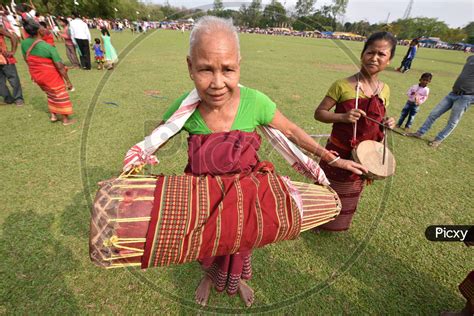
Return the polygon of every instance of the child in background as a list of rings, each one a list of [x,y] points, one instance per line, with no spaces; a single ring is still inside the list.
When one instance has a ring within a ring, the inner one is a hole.
[[[94,51],[95,55],[95,59],[98,66],[97,67],[98,71],[99,70],[103,69],[103,65],[105,61],[104,52],[103,48],[102,50],[101,42],[99,38],[95,38],[95,43],[93,46]]]
[[[414,85],[407,91],[408,99],[403,109],[402,110],[401,115],[397,123],[396,127],[400,128],[402,125],[406,117],[408,116],[408,118],[405,126],[405,130],[408,130],[411,126],[415,117],[419,110],[419,106],[424,103],[427,99],[429,95],[429,89],[427,86],[431,81],[432,77],[432,73],[423,73],[419,80],[419,84]]]
[[[402,62],[400,67],[396,69],[398,71],[404,73],[411,69],[411,64],[416,55],[417,49],[419,43],[418,39],[413,39],[410,43],[409,49],[408,50]]]

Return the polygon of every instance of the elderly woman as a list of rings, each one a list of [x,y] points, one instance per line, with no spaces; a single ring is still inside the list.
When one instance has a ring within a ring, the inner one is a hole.
[[[241,177],[252,177],[252,173],[271,171],[273,167],[267,162],[260,162],[257,153],[261,143],[260,137],[255,131],[258,126],[270,126],[280,131],[300,147],[319,156],[324,160],[335,166],[360,174],[366,171],[363,167],[352,161],[340,159],[320,146],[300,128],[286,118],[266,95],[256,90],[239,85],[240,73],[240,63],[239,40],[235,28],[230,21],[214,17],[202,17],[193,29],[190,38],[190,48],[187,63],[190,77],[196,89],[184,95],[174,102],[164,115],[162,124],[169,124],[170,120],[177,123],[171,125],[170,129],[185,129],[190,135],[188,141],[188,163],[185,172],[194,175],[237,175]],[[245,281],[252,276],[251,259],[251,251],[243,251],[231,255],[207,258],[200,261],[204,271],[204,276],[197,287],[195,299],[198,304],[206,305],[213,284],[217,291],[226,291],[230,295],[238,293],[247,307],[254,302],[253,291]],[[124,169],[128,170],[133,166],[149,162],[152,153],[146,149],[148,140],[134,146],[126,155]],[[235,204],[246,205],[256,204],[254,193],[242,188],[245,198],[250,200],[239,201],[237,198]],[[184,106],[183,105],[194,93],[197,93],[197,102]],[[189,117],[183,119],[190,107],[192,112]],[[181,119],[186,122],[179,123]]]
[[[53,122],[59,121],[57,115],[62,115],[63,126],[73,124],[75,120],[71,120],[69,116],[73,114],[72,104],[67,90],[71,90],[73,87],[68,76],[66,69],[56,49],[42,40],[45,29],[32,19],[28,19],[23,22],[24,31],[28,33],[29,37],[22,41],[21,46],[22,52],[30,73],[32,80],[46,93],[48,102],[48,109],[51,114],[50,121]]]

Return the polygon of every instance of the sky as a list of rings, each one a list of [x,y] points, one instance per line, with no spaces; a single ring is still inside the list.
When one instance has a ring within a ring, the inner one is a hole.
[[[451,27],[462,27],[474,20],[474,0],[414,0],[411,12],[410,17],[425,17],[436,18],[441,21],[443,21]],[[365,20],[371,23],[385,22],[388,16],[388,22],[394,21],[403,17],[410,0],[350,0],[342,22],[351,22]],[[213,5],[213,0],[168,0],[170,5],[178,7],[184,6],[188,8],[203,7],[203,9],[209,9]],[[223,0],[224,6],[229,7],[226,3],[232,4],[232,8],[238,8],[243,3],[250,3],[251,0],[241,1]],[[279,0],[288,9],[293,8],[298,0]],[[316,0],[316,8],[330,3],[333,1],[327,0]],[[142,0],[142,2],[151,3],[164,4],[167,0]],[[270,0],[262,0],[263,5],[270,3]]]

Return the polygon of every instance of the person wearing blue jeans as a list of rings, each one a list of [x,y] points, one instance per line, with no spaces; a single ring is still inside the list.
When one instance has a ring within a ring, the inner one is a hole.
[[[432,79],[432,73],[423,73],[419,80],[419,84],[411,86],[407,93],[408,99],[405,106],[402,110],[400,117],[395,127],[401,128],[404,121],[407,116],[408,116],[407,122],[405,126],[405,130],[408,130],[411,126],[413,122],[414,118],[418,112],[420,107],[427,99],[430,91],[428,85]]]
[[[407,102],[401,112],[401,114],[399,120],[396,125],[397,127],[401,127],[406,117],[407,118],[408,117],[405,127],[405,129],[409,129],[411,126],[413,122],[414,117],[415,117],[419,110],[419,106],[415,103],[408,101]]]
[[[449,110],[451,110],[447,125],[438,134],[434,139],[427,144],[433,147],[438,147],[451,133],[456,127],[463,115],[474,101],[474,56],[469,56],[465,65],[461,73],[454,84],[452,91],[440,102],[436,106],[431,112],[426,120],[416,133],[410,133],[406,135],[420,138],[422,136],[428,131],[436,120]]]

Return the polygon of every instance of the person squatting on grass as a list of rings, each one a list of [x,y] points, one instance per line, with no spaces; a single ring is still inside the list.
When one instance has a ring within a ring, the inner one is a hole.
[[[45,29],[32,19],[23,20],[24,31],[28,33],[29,37],[22,41],[21,46],[23,56],[28,66],[31,77],[36,84],[46,93],[48,102],[48,109],[51,114],[50,121],[55,122],[58,120],[57,115],[62,115],[63,121],[63,125],[69,125],[75,122],[69,118],[73,113],[72,104],[67,90],[71,90],[73,87],[68,76],[67,71],[56,49],[42,40]]]
[[[433,140],[428,142],[428,145],[436,148],[453,132],[463,115],[474,102],[474,55],[468,57],[466,62],[460,74],[453,85],[452,90],[447,96],[438,103],[428,116],[423,125],[419,128],[417,132],[408,134],[410,136],[420,138],[428,131],[436,120],[449,110],[451,111],[447,124],[438,134]]]
[[[361,54],[361,67],[359,72],[347,78],[338,80],[332,84],[325,97],[316,109],[314,116],[316,120],[326,123],[333,123],[333,128],[325,149],[338,153],[341,158],[352,159],[351,152],[360,142],[367,140],[382,141],[384,136],[383,132],[379,125],[364,118],[365,115],[380,122],[384,122],[390,128],[395,127],[395,119],[386,117],[386,106],[388,106],[390,91],[388,85],[378,79],[378,74],[388,66],[395,53],[396,41],[392,34],[387,32],[379,32],[371,35],[365,44]],[[341,231],[349,229],[361,195],[364,187],[365,179],[359,175],[335,168],[332,164],[323,161],[319,164],[326,174],[333,188],[341,199],[342,207],[340,215],[333,221],[317,228],[332,231]],[[355,109],[356,98],[359,94],[358,109]],[[354,136],[354,126],[357,121],[357,129]],[[334,113],[330,110],[335,107]]]
[[[407,92],[408,99],[402,111],[399,119],[396,126],[400,129],[406,117],[408,117],[405,127],[405,130],[408,130],[411,126],[415,117],[419,110],[420,105],[424,103],[427,99],[429,95],[429,91],[428,85],[432,79],[432,73],[423,73],[420,78],[418,84],[411,86]]]
[[[173,123],[188,113],[188,117],[180,129],[188,132],[188,163],[185,172],[194,176],[217,176],[234,177],[233,185],[243,192],[240,203],[230,203],[223,212],[239,212],[239,207],[254,207],[256,196],[265,186],[263,179],[259,182],[259,190],[250,189],[248,180],[261,175],[267,177],[275,171],[273,165],[269,162],[259,160],[258,153],[262,140],[256,131],[257,126],[269,126],[274,128],[304,149],[321,157],[321,161],[333,161],[335,167],[361,174],[367,170],[353,161],[341,159],[319,145],[297,125],[290,121],[276,108],[276,104],[268,97],[259,91],[239,85],[240,77],[240,54],[238,34],[231,20],[208,16],[200,19],[191,32],[189,53],[187,60],[189,75],[196,89],[185,94],[175,101],[165,113],[162,122]],[[211,257],[200,260],[204,275],[195,292],[195,301],[204,307],[208,301],[211,289],[214,285],[217,291],[225,291],[230,295],[239,294],[246,306],[252,305],[254,298],[253,291],[246,282],[252,275],[251,249],[228,255]],[[150,155],[144,146],[145,142],[141,142],[131,148],[124,159],[124,170],[130,170],[135,164],[142,165],[150,159]],[[266,205],[274,198],[269,194],[259,200],[259,205]],[[193,100],[191,104],[186,103],[189,98]],[[197,92],[198,101],[194,101]],[[233,188],[221,188],[226,191]]]

